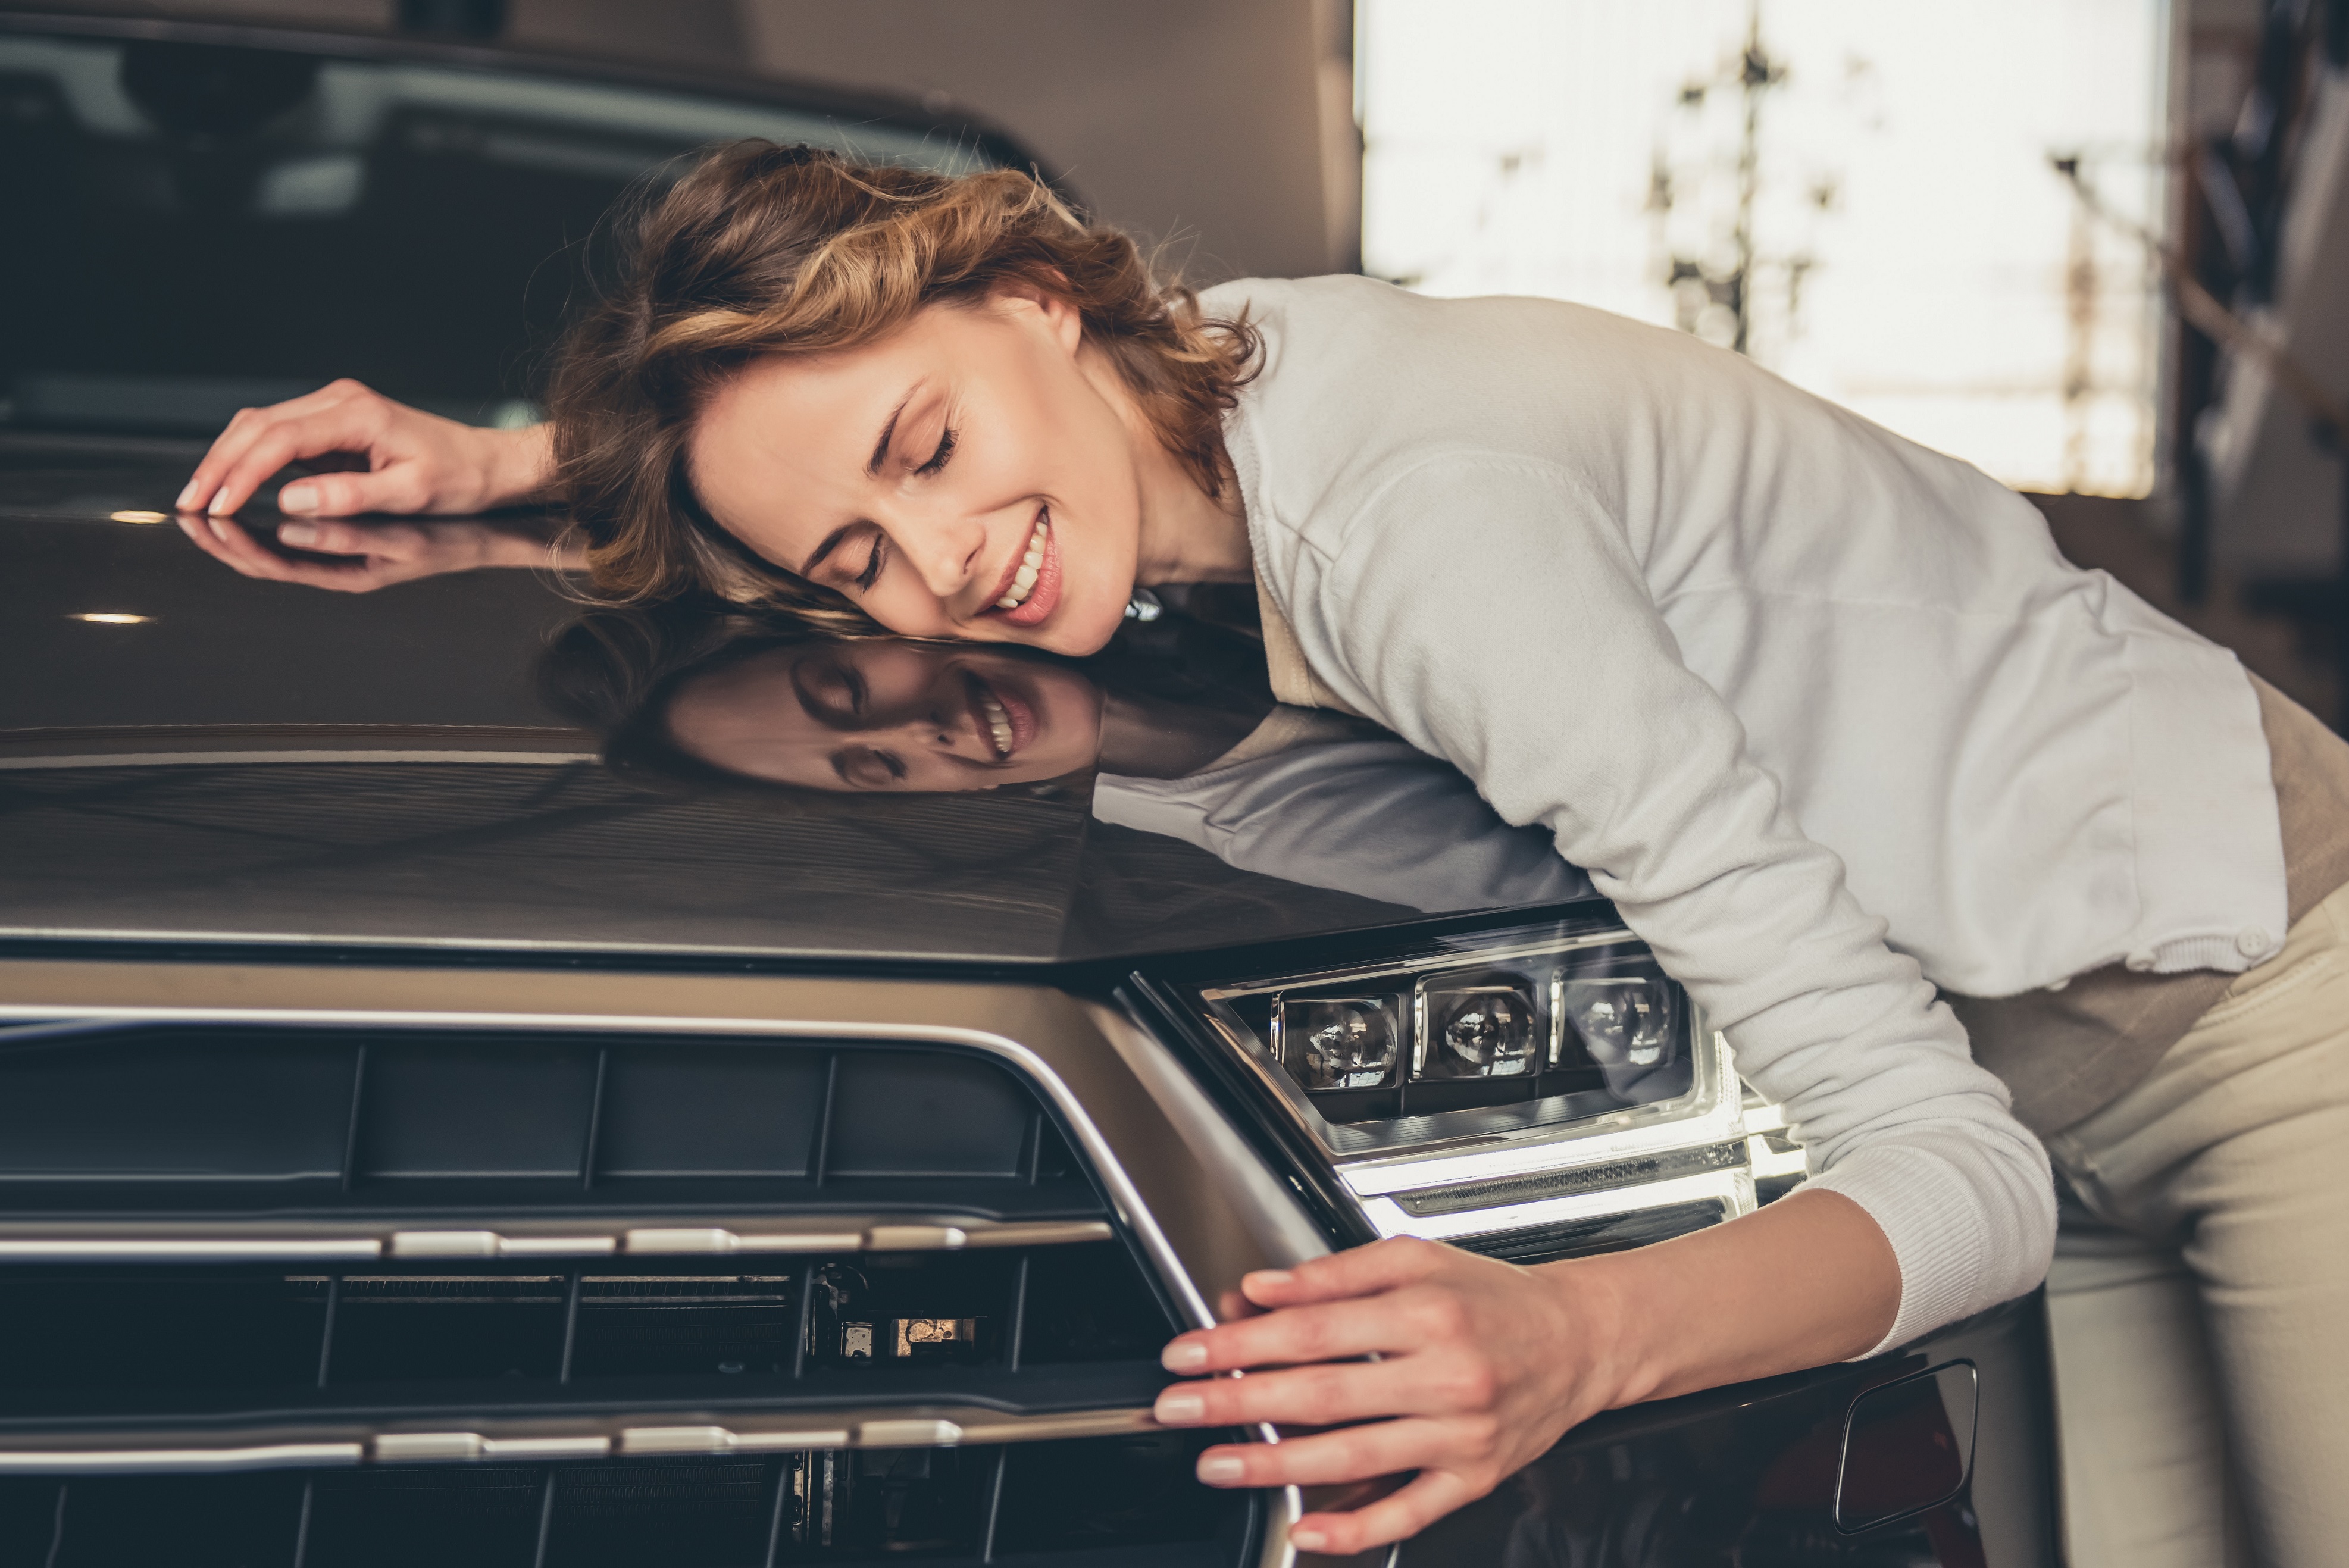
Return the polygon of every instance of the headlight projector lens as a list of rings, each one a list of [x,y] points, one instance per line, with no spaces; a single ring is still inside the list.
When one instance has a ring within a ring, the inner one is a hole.
[[[1653,1066],[1660,1062],[1671,1043],[1670,1013],[1660,987],[1644,979],[1571,981],[1563,982],[1562,1009],[1593,1061],[1602,1065]]]
[[[1519,1076],[1531,1071],[1542,1040],[1538,1024],[1540,1012],[1529,985],[1518,977],[1495,975],[1427,982],[1420,994],[1424,1023],[1421,1037],[1425,1045],[1414,1063],[1415,1078],[1464,1078]]]
[[[1380,998],[1322,998],[1278,1002],[1274,1026],[1278,1058],[1299,1085],[1309,1089],[1378,1088],[1391,1081],[1396,1065],[1400,1034],[1393,996]]]

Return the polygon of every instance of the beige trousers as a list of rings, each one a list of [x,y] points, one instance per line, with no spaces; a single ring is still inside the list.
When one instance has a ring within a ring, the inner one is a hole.
[[[2048,1287],[2071,1568],[2316,1568],[2349,1564],[2349,887],[2304,914],[2278,955],[2240,977],[2141,1083],[2112,1105],[2046,1140],[2053,1158],[2094,1218],[2064,1226]]]

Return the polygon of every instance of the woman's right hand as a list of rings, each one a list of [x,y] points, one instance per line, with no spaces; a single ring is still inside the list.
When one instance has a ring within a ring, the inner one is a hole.
[[[512,431],[473,428],[395,402],[347,377],[305,396],[270,407],[241,410],[214,442],[178,500],[179,510],[224,515],[239,511],[266,480],[290,462],[339,454],[365,458],[365,470],[318,473],[286,484],[278,495],[278,510],[289,515],[332,517],[368,512],[469,514],[515,503],[543,489],[552,472],[552,453],[544,426]]]

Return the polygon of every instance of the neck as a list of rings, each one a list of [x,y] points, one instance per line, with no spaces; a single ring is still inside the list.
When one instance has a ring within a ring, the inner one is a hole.
[[[1253,580],[1252,545],[1236,480],[1226,471],[1220,497],[1210,497],[1201,489],[1190,469],[1152,436],[1148,461],[1143,471],[1141,531],[1135,580],[1142,585],[1195,583],[1246,583]]]
[[[1191,583],[1245,583],[1253,581],[1252,549],[1237,480],[1226,465],[1220,497],[1210,497],[1201,488],[1191,468],[1167,448],[1126,389],[1115,369],[1095,353],[1088,369],[1095,384],[1121,415],[1133,459],[1140,500],[1139,546],[1135,579],[1141,586]]]

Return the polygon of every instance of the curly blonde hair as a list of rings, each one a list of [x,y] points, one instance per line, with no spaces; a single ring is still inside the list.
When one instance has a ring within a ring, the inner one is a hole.
[[[974,302],[1007,285],[1045,292],[1071,304],[1159,437],[1212,497],[1230,481],[1220,427],[1257,358],[1257,338],[1245,321],[1206,320],[1190,289],[1159,278],[1129,236],[1082,220],[1037,179],[1003,168],[952,176],[895,166],[862,166],[821,150],[748,139],[720,146],[671,188],[621,222],[622,258],[614,280],[566,331],[548,390],[558,487],[585,541],[595,596],[612,603],[645,603],[693,594],[782,610],[835,632],[869,631],[872,624],[843,596],[764,561],[719,526],[696,497],[685,457],[693,423],[716,392],[756,356],[843,351],[883,338],[934,302]]]

